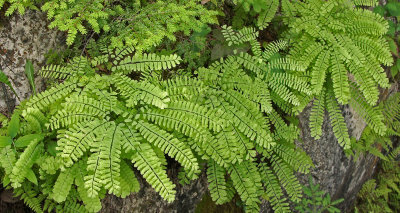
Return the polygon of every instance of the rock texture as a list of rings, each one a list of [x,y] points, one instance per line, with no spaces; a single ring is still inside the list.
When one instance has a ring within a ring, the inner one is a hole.
[[[35,71],[39,70],[39,67],[44,64],[44,55],[52,48],[54,49],[62,46],[64,37],[63,35],[57,31],[48,29],[48,22],[45,14],[28,10],[24,16],[14,15],[11,18],[0,16],[0,66],[5,73],[9,78],[21,101],[22,100],[28,98],[32,92],[24,71],[24,67],[27,59],[31,60],[34,65]],[[7,114],[9,114],[15,105],[18,105],[20,101],[17,99],[8,87],[1,85],[0,88],[0,112]],[[37,89],[39,90],[43,89],[43,80],[37,76],[35,79]]]
[[[201,176],[196,180],[187,185],[182,186],[177,182],[177,178],[172,178],[177,186],[176,191],[177,189],[176,199],[174,202],[170,203],[165,202],[156,191],[147,184],[143,178],[139,178],[141,189],[138,193],[131,195],[124,199],[113,196],[108,196],[102,201],[103,206],[102,213],[142,213],[146,212],[169,213],[194,212],[197,205],[201,200],[207,189],[208,184],[205,176],[205,172],[202,172]],[[176,169],[169,169],[170,178],[172,173],[176,173]],[[173,177],[177,175],[172,174]]]

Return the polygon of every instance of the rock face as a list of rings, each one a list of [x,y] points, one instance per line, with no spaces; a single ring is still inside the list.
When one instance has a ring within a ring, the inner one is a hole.
[[[161,213],[168,213],[193,212],[205,193],[208,185],[204,171],[201,176],[196,180],[187,185],[183,186],[177,183],[176,178],[173,178],[174,182],[177,186],[177,192],[175,201],[171,203],[168,203],[162,199],[158,193],[146,183],[144,179],[139,178],[141,189],[138,193],[131,195],[124,199],[113,196],[107,196],[102,203],[103,204],[102,213],[134,213],[154,212]],[[176,169],[170,169],[169,174],[176,172]]]
[[[301,138],[303,142],[298,144],[307,152],[313,161],[315,168],[310,172],[313,178],[313,182],[319,184],[324,191],[329,192],[333,200],[342,198],[346,200],[339,206],[342,212],[347,212],[352,206],[358,192],[361,188],[364,182],[370,178],[374,173],[378,159],[372,155],[361,155],[356,161],[351,157],[346,157],[342,149],[339,145],[332,131],[332,127],[329,121],[329,117],[326,113],[323,125],[323,136],[318,140],[312,139],[308,126],[308,118],[312,107],[307,107],[299,116],[301,131]],[[350,108],[344,108],[345,119],[350,132],[350,136],[359,138],[363,129],[365,128],[365,124]],[[304,184],[308,183],[308,175],[300,175],[300,181]]]
[[[23,100],[29,97],[32,92],[24,71],[24,67],[27,59],[31,60],[34,65],[35,71],[39,70],[39,67],[44,64],[45,54],[51,49],[59,48],[63,43],[63,34],[62,34],[55,30],[51,30],[47,28],[48,24],[46,15],[42,13],[31,11],[27,11],[24,16],[14,15],[9,18],[0,15],[0,66],[5,73],[9,78],[20,99]],[[7,86],[1,85],[0,88],[0,112],[7,114],[9,114],[15,105],[18,105],[20,101],[18,100]],[[36,86],[38,90],[42,90],[44,85],[42,79],[36,76],[35,80]]]

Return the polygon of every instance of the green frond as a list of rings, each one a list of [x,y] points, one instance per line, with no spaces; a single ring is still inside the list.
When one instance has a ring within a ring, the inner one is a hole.
[[[141,140],[143,140],[142,136],[140,134],[136,129],[131,128],[130,129],[128,125],[124,126],[122,126],[119,130],[121,131],[122,137],[121,142],[122,148],[125,152],[134,151],[138,148],[139,145]]]
[[[121,197],[124,198],[132,193],[138,192],[140,189],[140,185],[134,173],[131,168],[126,162],[122,160],[121,162],[120,169],[120,192],[116,193],[116,195]]]
[[[323,91],[314,99],[312,108],[310,113],[309,124],[311,135],[313,137],[317,140],[321,137],[322,133],[322,125],[324,120],[325,112],[325,92]]]
[[[152,124],[142,121],[138,121],[136,125],[142,136],[148,141],[161,149],[165,153],[179,162],[188,171],[190,171],[189,176],[199,173],[199,166],[196,158],[188,146],[180,141],[172,135]]]
[[[259,205],[260,201],[259,197],[261,194],[260,190],[262,186],[261,183],[261,179],[260,175],[257,170],[257,167],[251,162],[245,161],[240,164],[237,163],[229,166],[229,173],[234,185],[234,187],[237,191],[242,201],[244,201],[246,212],[259,212]]]
[[[275,212],[290,212],[290,209],[289,204],[287,200],[284,196],[282,189],[279,182],[277,178],[273,173],[273,170],[266,164],[268,163],[260,163],[259,166],[260,176],[265,188],[265,193],[262,195],[264,199],[268,201],[272,206],[272,207]]]
[[[308,84],[307,80],[305,78],[299,77],[295,75],[287,73],[272,73],[271,77],[270,77],[272,81],[274,81],[279,84],[282,84],[297,91],[304,93],[308,95],[311,95],[311,91]]]
[[[378,5],[379,3],[379,1],[375,0],[354,0],[354,4],[358,6],[365,6],[374,7]]]
[[[368,72],[359,67],[360,68],[356,68],[353,70],[357,70],[354,74],[354,78],[363,94],[367,102],[372,106],[376,104],[379,98],[379,89],[372,76],[368,75]]]
[[[77,161],[89,148],[96,140],[96,135],[101,133],[102,127],[110,125],[110,122],[105,120],[95,120],[88,123],[78,123],[72,127],[67,130],[58,132],[58,139],[57,143],[58,145],[57,150],[61,151],[60,155],[63,159],[67,167],[73,164],[73,161]]]
[[[37,140],[32,141],[21,155],[20,155],[18,160],[16,161],[11,173],[9,177],[11,182],[12,187],[15,188],[21,187],[21,185],[24,180],[27,176],[30,169],[39,157],[44,148],[42,143],[38,143],[41,141]]]
[[[347,104],[350,97],[349,86],[346,68],[345,67],[342,60],[340,58],[337,53],[332,53],[331,56],[331,64],[332,66],[330,70],[333,83],[333,87],[336,99],[337,99],[340,104]]]
[[[225,25],[223,26],[222,27],[222,33],[229,46],[233,45],[237,45],[254,40],[258,37],[258,31],[255,29],[251,27],[247,27],[243,28],[238,31],[234,31],[231,26],[227,26]]]
[[[348,132],[348,129],[338,104],[333,95],[331,91],[330,93],[327,94],[326,99],[326,107],[329,114],[330,119],[335,137],[337,138],[338,142],[345,150],[350,148],[350,140]]]
[[[178,115],[176,116],[182,117],[193,118],[193,120],[196,120],[201,123],[202,126],[209,129],[213,130],[214,132],[218,132],[222,130],[224,125],[225,125],[225,122],[223,118],[221,118],[220,112],[219,112],[215,110],[211,110],[203,106],[201,106],[195,103],[184,101],[179,101],[175,102],[170,102],[167,109],[164,110],[171,111],[176,111]]]
[[[68,97],[62,105],[64,110],[61,110],[55,115],[50,119],[49,128],[53,129],[57,129],[61,127],[66,127],[79,122],[87,122],[96,119],[104,118],[109,113],[104,103],[88,97],[84,95],[73,95]]]
[[[300,200],[302,196],[302,189],[300,184],[297,178],[293,173],[293,170],[279,157],[275,155],[271,155],[269,158],[272,164],[272,167],[274,172],[278,178],[281,185],[289,196],[290,200],[294,202],[300,201]]]
[[[241,156],[245,156],[244,159],[247,160],[253,160],[256,156],[256,152],[254,149],[255,146],[250,139],[239,130],[237,126],[232,125],[233,133],[234,138],[235,136],[235,141],[237,141],[238,146],[238,150]]]
[[[132,157],[132,161],[136,167],[151,186],[168,202],[174,201],[176,192],[174,188],[175,186],[168,178],[166,173],[163,169],[158,157],[152,149],[150,145],[145,143],[141,143],[139,147]]]
[[[302,65],[296,61],[291,59],[292,58],[278,58],[269,61],[268,66],[270,70],[276,69],[280,69],[294,71],[304,71],[305,69]]]
[[[386,130],[386,126],[383,122],[384,118],[382,113],[379,107],[374,107],[370,106],[360,92],[356,84],[355,83],[351,83],[351,94],[350,105],[365,121],[375,132],[382,136],[385,134]]]
[[[17,161],[16,157],[16,153],[12,150],[10,145],[1,149],[0,154],[0,162],[2,169],[3,167],[6,175],[10,175],[11,174],[14,167],[16,161]]]
[[[354,44],[364,51],[367,52],[381,63],[382,63],[387,66],[391,66],[393,63],[393,58],[390,52],[388,43],[383,40],[381,39],[383,38],[371,38],[370,36],[362,35],[358,35],[352,37]]]
[[[23,203],[37,213],[43,213],[43,211],[41,205],[41,200],[36,196],[38,195],[37,193],[32,187],[31,183],[27,182],[29,183],[23,184],[21,188],[15,188],[14,191],[15,196],[17,196],[25,202]]]
[[[109,193],[117,194],[120,190],[120,165],[121,157],[120,159],[121,151],[121,145],[120,143],[122,136],[120,128],[125,125],[121,123],[118,125],[111,121],[111,125],[106,128],[102,127],[105,135],[101,141],[97,141],[92,143],[94,148],[100,149],[100,156],[99,163],[102,169],[106,170],[102,174],[102,178],[105,189],[107,189]],[[101,142],[100,146],[96,144]]]
[[[168,94],[168,97],[172,100],[170,101],[186,100],[190,100],[200,95],[205,89],[204,83],[201,81],[195,78],[191,78],[186,76],[180,76],[182,77],[178,77],[171,79],[162,82],[165,89]]]
[[[129,78],[129,77],[122,75],[117,74],[112,76],[112,81],[119,91],[122,97],[126,98],[127,100],[126,102],[128,107],[133,107],[137,105],[139,101],[156,106],[162,109],[167,107],[167,102],[169,102],[169,98],[167,98],[167,93],[156,86],[150,83],[142,81],[143,82],[138,82]]]
[[[261,46],[260,42],[259,42],[256,40],[250,40],[250,42],[249,42],[251,47],[252,53],[257,57],[261,57],[262,53]]]
[[[267,129],[269,128],[266,123],[264,118],[259,114],[255,112],[256,106],[252,109],[251,105],[246,103],[245,99],[241,99],[239,93],[236,94],[232,92],[233,93],[228,93],[227,99],[236,106],[244,107],[242,112],[237,109],[239,108],[234,108],[230,105],[225,102],[221,102],[221,105],[224,109],[225,115],[225,119],[230,121],[244,134],[250,139],[261,146],[269,149],[270,147],[276,145]],[[245,109],[247,113],[242,113]]]
[[[300,101],[296,95],[291,91],[290,92],[289,88],[282,84],[279,84],[276,79],[270,79],[272,80],[268,81],[268,85],[270,86],[271,92],[275,93],[278,97],[286,102],[287,102],[296,106],[300,105]],[[274,98],[271,100],[275,101]]]
[[[311,74],[311,85],[313,93],[314,94],[319,95],[322,90],[330,64],[331,54],[329,50],[326,50],[319,54],[312,69]]]
[[[261,58],[254,56],[244,52],[241,52],[230,59],[233,60],[244,66],[247,69],[253,72],[258,76],[264,76],[268,74],[269,72],[268,66],[264,66],[266,65],[263,63]]]
[[[287,48],[288,44],[286,41],[282,40],[277,40],[279,41],[274,41],[268,44],[265,48],[265,49],[262,54],[262,58],[265,60],[270,60],[273,55],[277,54],[280,50],[285,50],[283,49]]]
[[[26,103],[26,105],[29,109],[30,107],[39,109],[40,110],[45,108],[59,100],[65,97],[69,94],[75,89],[77,85],[74,79],[69,80],[63,82],[63,83],[51,88],[44,91],[30,98]]]
[[[98,197],[90,197],[88,196],[88,192],[85,187],[85,180],[84,180],[86,173],[85,163],[82,160],[81,162],[76,170],[76,173],[75,184],[77,187],[77,191],[79,195],[80,198],[85,206],[85,209],[89,212],[96,212],[100,211],[102,207],[101,205],[100,198]]]
[[[191,119],[178,111],[170,110],[168,108],[163,110],[159,109],[142,109],[142,114],[144,118],[160,126],[170,130],[174,130],[179,132],[191,138],[199,143],[204,143],[208,142],[211,138],[211,136],[207,129],[202,126],[198,121]]]
[[[130,57],[127,57],[120,61],[118,65],[112,67],[112,71],[119,71],[124,74],[128,74],[132,72],[142,72],[148,69],[153,70],[164,70],[173,68],[177,66],[181,62],[181,58],[177,55],[157,55],[153,53],[148,54],[136,54]]]
[[[268,115],[269,121],[273,124],[275,129],[274,134],[274,139],[277,140],[284,140],[290,143],[293,143],[295,139],[297,139],[299,134],[297,128],[292,125],[288,125],[275,110],[272,110]]]
[[[63,202],[66,200],[69,193],[72,185],[75,179],[76,167],[74,166],[63,171],[59,174],[57,179],[55,183],[54,182],[53,190],[50,196],[54,200],[59,203]]]
[[[257,26],[258,26],[260,30],[264,29],[268,26],[270,21],[272,20],[276,13],[278,9],[279,5],[279,0],[272,0],[265,3],[268,4],[264,7],[267,8],[261,12],[257,18]]]
[[[282,143],[284,144],[279,144],[273,147],[272,151],[283,160],[292,168],[296,171],[299,172],[306,174],[308,173],[310,168],[314,166],[313,165],[311,158],[303,151],[298,148],[294,147],[289,144]]]
[[[230,199],[228,199],[228,194],[227,190],[225,177],[226,171],[223,167],[220,166],[215,162],[211,160],[208,163],[207,175],[207,179],[209,184],[208,186],[211,196],[212,200],[218,204],[218,205],[223,204],[230,201]]]
[[[39,72],[40,75],[45,78],[50,78],[63,80],[67,79],[71,76],[73,76],[72,71],[69,67],[62,66],[58,65],[49,65],[41,68],[41,69]]]

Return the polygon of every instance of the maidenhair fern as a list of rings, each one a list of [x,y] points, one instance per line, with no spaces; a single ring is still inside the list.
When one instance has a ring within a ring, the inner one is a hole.
[[[169,203],[175,200],[176,186],[167,175],[165,154],[177,161],[182,167],[180,176],[186,182],[197,178],[200,172],[199,158],[207,161],[207,173],[212,198],[219,204],[229,202],[236,191],[245,204],[245,209],[250,212],[258,211],[261,196],[269,200],[277,211],[285,211],[289,201],[283,196],[285,190],[290,200],[295,201],[301,198],[301,187],[292,170],[307,173],[312,164],[308,156],[293,145],[299,131],[295,126],[287,124],[278,111],[296,113],[305,103],[301,97],[311,93],[306,81],[301,75],[303,68],[293,60],[273,57],[286,45],[282,42],[272,43],[264,51],[257,43],[255,30],[247,29],[252,33],[238,32],[225,28],[224,35],[235,44],[250,42],[254,55],[247,53],[232,55],[215,62],[208,67],[199,68],[196,72],[197,78],[185,76],[171,78],[165,81],[154,81],[152,71],[170,69],[179,64],[181,59],[175,55],[158,55],[141,53],[130,47],[112,49],[105,47],[90,57],[77,57],[64,66],[52,65],[43,67],[39,73],[46,77],[63,80],[62,83],[32,97],[20,106],[14,120],[20,116],[23,120],[19,129],[19,136],[15,144],[6,143],[4,150],[17,149],[17,155],[9,153],[1,164],[12,187],[19,189],[23,181],[35,182],[39,174],[39,182],[46,180],[46,186],[40,186],[47,210],[68,208],[81,210],[80,201],[84,204],[86,211],[95,212],[101,208],[100,199],[107,193],[123,197],[139,190],[139,185],[131,167],[135,167],[154,189]],[[140,77],[133,79],[127,76],[136,72]],[[271,194],[271,186],[278,194]],[[34,133],[31,137],[25,136]]]
[[[339,0],[329,1],[312,0],[304,2],[295,2],[292,6],[295,10],[296,17],[289,17],[289,32],[293,47],[289,52],[290,58],[298,60],[306,67],[310,79],[312,92],[315,96],[310,118],[311,135],[317,139],[321,136],[321,128],[326,108],[328,112],[335,135],[340,145],[347,149],[351,146],[347,128],[340,110],[340,105],[348,104],[379,134],[384,134],[386,128],[382,121],[383,117],[380,110],[376,108],[379,93],[378,86],[385,88],[389,87],[389,82],[381,65],[391,65],[393,61],[388,45],[383,37],[388,27],[387,22],[380,16],[370,11],[356,8],[351,2]],[[358,2],[358,4],[367,4],[369,2]]]

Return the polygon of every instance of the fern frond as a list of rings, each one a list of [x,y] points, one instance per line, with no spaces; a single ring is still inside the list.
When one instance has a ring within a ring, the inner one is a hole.
[[[354,0],[354,4],[358,6],[365,6],[374,7],[378,5],[379,3],[379,1],[375,0]]]
[[[77,168],[73,167],[65,170],[61,172],[60,173],[55,183],[54,184],[52,194],[49,196],[54,200],[59,203],[63,202],[66,200],[71,188],[75,178],[76,169]]]
[[[0,162],[2,169],[3,167],[6,175],[10,175],[11,174],[16,161],[17,161],[16,157],[16,153],[11,148],[11,146],[7,146],[3,148],[2,148],[0,152]]]
[[[332,53],[331,56],[331,62],[332,66],[330,71],[332,74],[331,73],[333,84],[333,85],[335,96],[340,104],[347,104],[350,96],[348,78],[346,69],[337,53]]]
[[[77,85],[74,79],[70,79],[72,80],[64,81],[63,83],[49,89],[32,97],[25,103],[29,110],[29,107],[35,108],[40,110],[43,109],[48,106],[65,97],[74,90],[77,86]]]
[[[278,53],[280,50],[284,50],[288,45],[288,43],[286,41],[282,40],[277,40],[279,41],[274,41],[268,44],[265,48],[265,49],[262,54],[262,58],[265,60],[270,60],[270,59],[273,55]]]
[[[222,33],[229,46],[233,45],[237,45],[254,40],[258,37],[258,31],[257,31],[253,28],[249,27],[243,28],[236,32],[233,30],[231,26],[227,26],[225,25],[223,26],[222,27]]]
[[[273,155],[269,158],[272,163],[272,167],[280,182],[282,187],[284,188],[292,201],[296,202],[300,200],[302,196],[302,189],[300,184],[297,179],[297,178],[293,173],[292,169],[280,158],[277,156]]]
[[[265,193],[261,196],[265,199],[271,204],[274,211],[277,212],[290,212],[290,208],[286,198],[285,198],[282,190],[280,186],[279,182],[277,178],[273,173],[271,168],[265,163],[260,163],[259,166],[260,175],[265,187]]]
[[[20,158],[16,161],[11,173],[9,177],[10,177],[11,184],[13,188],[16,188],[21,187],[21,184],[26,177],[30,168],[32,167],[35,162],[40,156],[40,155],[44,148],[42,143],[39,143],[39,140],[35,139],[28,146],[25,150],[19,157]]]
[[[148,69],[153,70],[164,70],[173,68],[180,64],[181,58],[177,55],[157,55],[153,53],[148,54],[136,54],[130,57],[127,57],[121,61],[118,65],[112,67],[112,71],[120,71],[124,74],[128,74],[132,72],[142,72]]]
[[[211,161],[208,162],[207,177],[208,183],[209,183],[208,187],[213,201],[218,205],[223,204],[230,201],[230,199],[228,199],[228,195],[226,184],[225,176],[226,172],[224,168],[220,166],[215,162],[211,160]]]
[[[77,187],[77,191],[79,195],[80,198],[85,205],[85,209],[89,212],[96,212],[100,211],[102,207],[101,205],[100,198],[98,197],[92,197],[88,196],[88,192],[85,187],[85,181],[84,179],[86,174],[86,170],[84,162],[80,161],[82,162],[78,164],[78,167],[76,173],[75,184]]]
[[[142,121],[138,121],[136,125],[142,136],[148,141],[158,147],[171,157],[177,160],[186,170],[190,171],[189,176],[199,173],[199,166],[196,158],[190,149],[183,143],[168,133],[156,126],[152,124]]]
[[[324,118],[325,112],[325,92],[323,91],[314,99],[312,108],[310,113],[309,124],[311,135],[313,137],[317,140],[321,137],[322,133],[322,126]]]
[[[257,170],[257,167],[251,162],[245,161],[240,164],[234,164],[228,167],[229,172],[235,188],[237,191],[240,197],[245,203],[246,212],[259,212],[259,206],[260,200],[259,200],[261,184],[261,178]]]
[[[386,130],[386,126],[383,122],[384,118],[382,112],[381,112],[379,107],[374,107],[370,106],[361,94],[356,84],[354,83],[350,83],[351,89],[351,93],[350,105],[366,122],[375,132],[382,136],[385,134]]]
[[[347,127],[344,119],[340,109],[337,102],[334,97],[333,94],[327,94],[326,100],[326,104],[327,110],[329,114],[330,119],[335,137],[337,138],[339,144],[345,149],[349,149],[350,147],[350,140]]]
[[[59,131],[57,144],[58,144],[57,150],[61,151],[60,155],[64,160],[66,166],[69,166],[73,164],[73,161],[77,161],[89,148],[91,144],[93,144],[96,138],[96,133],[100,133],[102,128],[100,127],[111,124],[110,122],[105,120],[95,120],[86,124],[78,123],[72,127],[65,131]]]
[[[140,185],[134,173],[131,168],[126,162],[122,160],[121,162],[120,169],[120,192],[116,193],[116,195],[121,197],[124,198],[132,193],[137,192],[140,190]]]
[[[27,206],[37,213],[43,213],[43,211],[41,205],[41,200],[37,197],[37,193],[33,188],[32,190],[32,185],[29,183],[22,185],[22,187],[21,188],[17,188],[14,190],[15,196],[19,196],[24,202],[26,206]]]
[[[139,101],[156,106],[162,109],[167,107],[167,102],[169,102],[169,98],[167,98],[167,93],[154,85],[147,82],[138,82],[129,78],[129,77],[122,75],[117,74],[112,76],[112,80],[115,85],[120,92],[121,96],[127,99],[127,107],[133,107],[138,104]]]
[[[212,130],[216,132],[218,132],[222,130],[225,124],[225,123],[224,119],[220,116],[218,111],[212,110],[209,109],[203,106],[201,106],[195,103],[184,101],[176,101],[178,102],[173,102],[169,103],[167,110],[175,111],[182,115],[176,115],[179,116],[183,116],[188,118],[192,117],[195,120],[199,121],[202,125],[204,127]]]
[[[49,128],[53,129],[57,129],[61,127],[71,126],[72,124],[85,121],[86,122],[96,119],[104,118],[108,113],[107,108],[103,102],[88,97],[83,95],[73,95],[68,97],[62,105],[64,110],[61,110],[55,115],[50,119]]]
[[[329,50],[326,50],[319,54],[313,67],[311,73],[311,84],[313,92],[313,94],[317,94],[317,95],[322,91],[324,83],[326,78],[326,74],[330,65],[330,62],[331,54]]]
[[[166,201],[171,202],[175,199],[175,195],[176,193],[175,189],[175,185],[169,180],[166,173],[163,169],[158,157],[152,149],[150,145],[145,143],[141,143],[139,147],[132,157],[132,161],[137,168],[143,176],[148,182]]]
[[[257,26],[258,26],[260,30],[265,29],[269,24],[269,23],[273,18],[278,9],[279,5],[279,0],[272,0],[265,3],[268,4],[264,7],[267,8],[261,12],[257,18]]]

